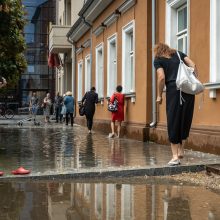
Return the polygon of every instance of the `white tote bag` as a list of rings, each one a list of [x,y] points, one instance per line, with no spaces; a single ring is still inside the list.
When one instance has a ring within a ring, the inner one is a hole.
[[[194,72],[194,68],[190,67],[189,67],[182,61],[178,52],[177,50],[177,54],[179,58],[180,62],[177,75],[176,84],[178,89],[182,92],[189,94],[195,95],[200,93],[203,92],[204,88],[203,84],[195,77]]]

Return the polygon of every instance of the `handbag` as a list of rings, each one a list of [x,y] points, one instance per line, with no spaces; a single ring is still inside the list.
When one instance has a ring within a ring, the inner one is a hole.
[[[180,57],[179,53],[177,50],[177,54],[179,58],[180,62],[177,75],[176,84],[177,88],[182,92],[189,94],[195,95],[200,93],[204,91],[204,87],[202,83],[198,80],[194,74],[194,68],[190,67],[189,67],[184,63]]]
[[[80,105],[79,110],[79,114],[80,116],[84,116],[85,114],[85,106],[84,105]]]
[[[62,115],[66,115],[66,107],[67,106],[63,105],[61,111],[60,115],[61,114]]]
[[[108,111],[113,112],[117,112],[118,110],[118,101],[116,97],[114,95],[114,101],[113,102],[109,102],[108,107]]]

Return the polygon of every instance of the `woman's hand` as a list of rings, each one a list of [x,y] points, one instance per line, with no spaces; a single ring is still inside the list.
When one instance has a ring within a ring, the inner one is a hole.
[[[161,96],[158,96],[156,100],[156,103],[161,104],[162,104],[163,99],[162,98]]]

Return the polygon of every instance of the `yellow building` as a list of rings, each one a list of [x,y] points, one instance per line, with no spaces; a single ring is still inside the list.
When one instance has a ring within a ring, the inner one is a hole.
[[[168,143],[166,120],[165,105],[156,106],[156,82],[155,71],[152,65],[153,56],[152,48],[156,42],[165,42],[171,46],[188,54],[195,62],[199,71],[199,77],[206,87],[204,94],[204,101],[200,102],[200,97],[196,96],[196,102],[193,123],[189,139],[186,144],[188,148],[210,152],[220,153],[220,119],[218,115],[220,79],[220,65],[218,61],[220,57],[220,42],[218,18],[220,9],[220,3],[216,0],[101,0],[87,0],[79,11],[77,20],[72,20],[71,27],[66,29],[68,52],[62,51],[65,47],[60,45],[58,50],[51,46],[51,51],[64,52],[63,60],[65,64],[63,70],[58,73],[57,82],[57,89],[62,93],[66,90],[72,89],[77,103],[80,102],[85,92],[89,90],[91,86],[95,86],[99,96],[99,103],[96,108],[94,127],[106,133],[110,132],[111,113],[107,111],[107,102],[109,97],[114,91],[116,86],[121,84],[126,98],[126,106],[125,121],[123,125],[123,135],[129,138],[145,141],[150,140],[161,143]],[[78,115],[78,106],[76,112],[76,122],[85,125],[84,119]],[[71,7],[65,6],[64,15],[78,1],[71,1]],[[50,32],[55,31],[55,25]],[[56,36],[51,34],[53,40]],[[64,27],[61,23],[60,29]]]

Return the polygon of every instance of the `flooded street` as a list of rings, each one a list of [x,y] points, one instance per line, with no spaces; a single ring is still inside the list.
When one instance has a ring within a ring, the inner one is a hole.
[[[26,127],[10,127],[0,128],[0,170],[4,171],[4,176],[0,178],[0,220],[69,220],[94,219],[108,220],[112,219],[139,220],[143,219],[156,220],[187,220],[196,219],[213,220],[220,219],[220,193],[209,190],[204,187],[185,184],[177,184],[169,182],[165,176],[159,183],[148,177],[140,177],[143,181],[136,181],[131,177],[127,179],[122,177],[120,182],[116,177],[113,182],[111,177],[97,180],[92,176],[88,179],[76,179],[72,178],[62,179],[62,175],[55,179],[56,174],[62,174],[66,172],[88,172],[94,169],[103,170],[114,169],[116,173],[118,168],[135,169],[154,167],[165,167],[171,155],[169,147],[150,143],[146,143],[125,139],[110,139],[98,132],[88,136],[86,129],[76,125],[72,128],[61,125],[55,126]],[[219,162],[219,156],[191,151],[187,150],[183,161],[184,165],[211,163]],[[35,179],[20,180],[16,177],[11,182],[6,178],[11,176],[11,171],[21,166],[31,170],[31,175],[37,175]],[[41,176],[51,172],[55,174],[52,179],[39,180]]]
[[[143,219],[152,220],[208,220],[220,219],[220,194],[209,191],[201,187],[187,186],[165,185],[151,184],[153,185],[135,184],[87,183],[63,182],[23,182],[19,183],[11,182],[6,183],[0,183],[0,193],[1,197],[0,204],[0,220],[15,220],[19,219],[26,220],[65,220],[102,219],[128,219],[139,220]]]
[[[74,125],[74,129],[61,125],[58,127],[50,126],[52,127],[12,127],[0,128],[0,170],[4,171],[6,175],[10,175],[11,171],[21,166],[31,170],[33,175],[35,173],[63,172],[77,170],[106,169],[124,167],[126,168],[131,167],[141,168],[139,167],[153,167],[166,165],[171,156],[171,152],[169,146],[164,146],[151,143],[145,143],[133,140],[123,139],[110,139],[105,135],[99,133],[95,133],[92,135],[88,134],[86,129],[80,126]],[[183,161],[183,165],[208,162],[215,163],[220,162],[220,157],[213,155],[190,151],[186,151],[185,157]]]

